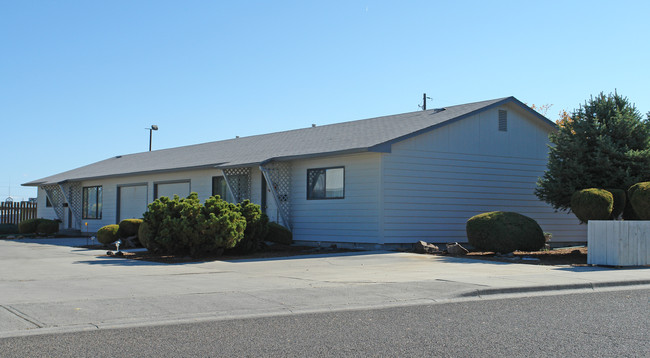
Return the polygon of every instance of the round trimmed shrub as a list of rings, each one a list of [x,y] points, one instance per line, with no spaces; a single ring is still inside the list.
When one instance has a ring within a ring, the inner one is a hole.
[[[37,233],[41,234],[50,235],[57,233],[59,230],[59,222],[54,220],[44,219],[38,219],[37,223],[36,232]]]
[[[527,251],[535,251],[544,247],[545,241],[544,233],[541,228],[535,220],[526,216],[513,212],[494,211],[481,214],[474,216],[467,221],[466,230],[469,244],[478,250],[506,253],[512,252],[516,250]]]
[[[292,232],[287,228],[275,222],[268,222],[268,232],[265,238],[265,241],[268,241],[282,244],[289,245],[293,242],[292,237]]]
[[[14,234],[19,233],[19,230],[17,225],[13,224],[0,224],[0,234]]]
[[[120,225],[115,224],[107,225],[99,229],[97,233],[97,239],[101,244],[108,245],[118,240],[119,238],[118,234],[119,226]]]
[[[608,190],[593,188],[592,188],[575,191],[571,199],[571,210],[582,223],[586,223],[590,220],[609,220],[612,212],[614,200],[612,195]]]
[[[642,182],[634,185],[630,188],[628,192],[631,193],[630,198],[630,202],[635,212],[637,217],[641,220],[650,220],[650,182]]]
[[[118,233],[119,237],[125,238],[138,235],[139,227],[143,221],[142,219],[123,219],[119,224],[119,231]]]
[[[153,238],[154,233],[150,225],[145,220],[139,225],[137,237],[139,241],[142,246],[153,252],[154,252],[160,249],[156,246]]]
[[[621,189],[605,189],[612,194],[613,198],[613,204],[612,211],[610,215],[610,219],[616,219],[623,213],[627,203],[627,194],[625,190]]]

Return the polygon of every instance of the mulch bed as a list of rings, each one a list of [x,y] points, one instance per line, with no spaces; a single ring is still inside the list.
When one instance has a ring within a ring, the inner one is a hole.
[[[471,252],[465,257],[467,258],[494,261],[519,263],[541,265],[560,265],[583,266],[587,266],[587,247],[572,247],[570,248],[560,248],[551,250],[526,252],[524,251],[516,251],[510,255],[497,255],[493,252]]]
[[[318,248],[307,246],[294,246],[277,244],[265,248],[260,251],[250,254],[239,254],[228,252],[218,255],[212,255],[200,257],[192,257],[184,255],[169,255],[157,254],[146,251],[134,252],[124,252],[122,257],[128,259],[172,264],[181,263],[218,261],[244,260],[289,257],[307,255],[352,252],[358,252],[358,250],[344,249],[334,247]],[[542,251],[525,252],[519,251],[506,255],[498,255],[493,252],[471,252],[465,256],[458,256],[465,258],[500,262],[518,263],[538,265],[554,265],[587,266],[587,247],[574,247],[572,248],[564,248]],[[99,249],[106,248],[100,245],[94,245],[87,248]]]
[[[185,255],[169,255],[152,253],[148,251],[132,252],[122,252],[124,258],[128,259],[164,263],[173,264],[180,263],[222,261],[261,259],[288,257],[305,255],[324,254],[352,252],[358,252],[358,250],[344,249],[334,247],[318,248],[307,246],[299,246],[276,244],[267,247],[260,251],[249,254],[239,254],[230,252],[226,252],[220,255],[209,255],[198,257],[193,257]],[[100,245],[95,245],[87,248],[105,248]],[[104,255],[107,257],[114,257],[114,255]]]

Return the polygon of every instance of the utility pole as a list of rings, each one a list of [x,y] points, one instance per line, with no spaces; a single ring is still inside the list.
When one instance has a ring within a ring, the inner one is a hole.
[[[431,97],[427,97],[426,94],[427,93],[423,93],[423,103],[422,105],[418,105],[418,107],[422,108],[423,111],[426,111],[427,109],[427,99],[432,99]]]

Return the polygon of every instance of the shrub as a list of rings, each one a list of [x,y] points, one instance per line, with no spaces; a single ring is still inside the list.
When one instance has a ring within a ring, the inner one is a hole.
[[[0,224],[0,234],[14,234],[19,233],[19,230],[17,225],[13,224]]]
[[[289,245],[293,242],[292,237],[292,232],[287,228],[277,223],[273,222],[269,222],[268,227],[268,233],[265,238],[265,241],[269,241],[277,243]]]
[[[617,219],[623,213],[627,203],[626,197],[627,197],[626,191],[622,189],[605,189],[612,194],[613,198],[613,204],[612,211],[610,217],[612,219]]]
[[[36,233],[37,227],[38,227],[39,219],[28,219],[21,221],[18,225],[19,233],[23,234],[27,234]]]
[[[151,229],[149,224],[144,220],[139,226],[138,233],[137,237],[142,246],[153,252],[159,251],[161,249],[155,245],[155,241],[153,237],[154,232]]]
[[[528,251],[535,251],[544,247],[545,241],[544,233],[535,220],[526,216],[513,212],[494,211],[481,214],[474,216],[467,221],[466,230],[469,244],[478,250],[498,252],[505,253],[517,250]]]
[[[123,219],[119,224],[119,228],[118,237],[125,238],[138,235],[139,227],[143,221],[142,219]]]
[[[234,247],[243,237],[246,224],[245,218],[240,214],[235,205],[222,200],[217,196],[207,199],[204,205],[201,204],[196,193],[192,193],[186,198],[180,199],[175,195],[173,199],[162,197],[150,204],[149,209],[144,215],[144,220],[142,225],[147,224],[140,232],[144,237],[140,238],[141,242],[148,250],[174,254],[188,253],[193,256],[215,253],[221,250]]]
[[[242,253],[248,253],[256,251],[268,233],[268,226],[269,220],[267,215],[261,212],[261,206],[251,203],[248,199],[237,205],[237,209],[241,215],[246,219],[246,227],[244,233],[243,239],[237,243],[233,250]]]
[[[571,210],[582,223],[586,223],[590,220],[608,220],[610,217],[612,212],[614,200],[611,193],[603,189],[590,188],[577,191],[572,195],[571,202]]]
[[[637,184],[634,184],[628,188],[627,193],[627,197],[626,204],[622,217],[625,220],[640,220],[633,207],[631,202],[631,198],[634,192],[638,187],[639,183],[635,183]]]
[[[107,245],[112,243],[118,240],[119,236],[118,235],[119,225],[115,224],[107,225],[99,229],[97,233],[97,239],[101,244]]]
[[[630,199],[631,204],[637,217],[641,220],[650,220],[650,182],[642,182],[636,184],[632,186],[628,192],[631,192]]]
[[[44,219],[38,219],[37,223],[36,232],[37,233],[48,235],[51,235],[59,231],[59,222],[54,220]]]

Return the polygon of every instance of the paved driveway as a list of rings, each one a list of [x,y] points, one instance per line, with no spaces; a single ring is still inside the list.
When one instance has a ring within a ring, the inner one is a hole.
[[[570,268],[493,262],[405,253],[382,252],[305,256],[277,259],[246,260],[175,264],[152,263],[103,256],[105,252],[74,247],[85,244],[85,239],[41,239],[37,240],[0,240],[0,337],[17,335],[185,321],[208,320],[348,309],[442,302],[454,299],[472,299],[498,293],[549,291],[560,289],[588,289],[645,284],[650,284],[650,268],[616,269],[593,267]]]

